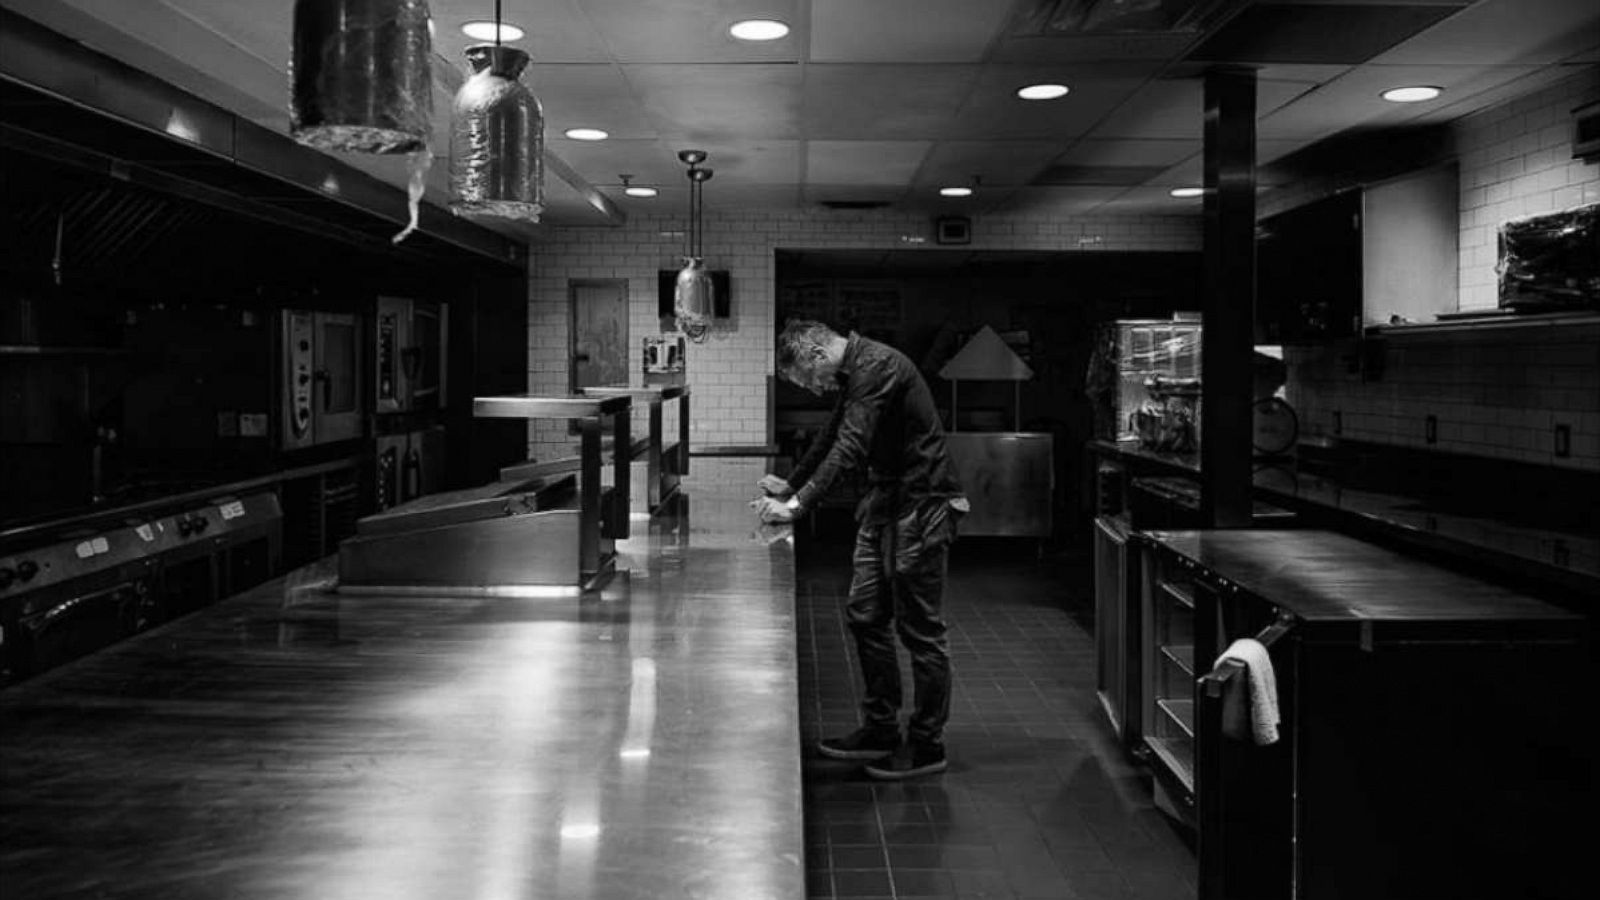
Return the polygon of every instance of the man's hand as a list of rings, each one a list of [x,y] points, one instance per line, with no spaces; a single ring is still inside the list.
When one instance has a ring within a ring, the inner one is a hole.
[[[787,498],[793,494],[793,490],[786,480],[774,475],[766,475],[758,482],[758,486],[766,495],[781,498]]]
[[[797,510],[791,508],[787,502],[778,500],[771,497],[762,497],[750,502],[751,507],[757,510],[759,519],[764,523],[773,523],[777,524],[792,523],[796,517]]]

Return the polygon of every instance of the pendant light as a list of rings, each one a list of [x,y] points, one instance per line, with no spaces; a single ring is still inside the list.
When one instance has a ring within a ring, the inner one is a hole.
[[[714,306],[714,287],[709,273],[705,268],[703,254],[703,184],[713,176],[713,170],[699,166],[709,157],[704,150],[683,150],[677,155],[688,167],[690,209],[686,241],[685,264],[676,277],[674,310],[678,326],[693,342],[704,342],[711,329]]]
[[[386,154],[411,153],[425,149],[432,127],[431,18],[426,0],[295,0],[292,43],[290,133],[298,142],[323,150]]]
[[[539,222],[543,204],[544,122],[539,101],[519,79],[530,58],[523,50],[500,45],[501,4],[495,0],[496,42],[469,46],[464,53],[474,71],[455,96],[452,120],[451,155],[451,209],[459,215],[487,216],[533,223]]]

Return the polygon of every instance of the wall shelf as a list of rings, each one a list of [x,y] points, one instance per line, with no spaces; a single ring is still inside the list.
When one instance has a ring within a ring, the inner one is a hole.
[[[1536,314],[1517,314],[1486,311],[1481,315],[1463,315],[1432,323],[1381,325],[1368,326],[1365,330],[1366,336],[1399,339],[1461,333],[1536,328],[1588,326],[1600,324],[1600,311],[1542,313]]]

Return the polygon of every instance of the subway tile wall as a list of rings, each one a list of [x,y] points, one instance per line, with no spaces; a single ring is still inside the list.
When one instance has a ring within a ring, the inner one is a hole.
[[[1286,348],[1288,402],[1297,410],[1303,433],[1475,455],[1600,472],[1600,323],[1577,326],[1546,326],[1405,336],[1386,340],[1377,359],[1362,361],[1360,348],[1353,343]],[[1566,429],[1567,455],[1558,455],[1558,427]],[[1427,441],[1427,416],[1436,418],[1435,442]]]
[[[808,210],[716,212],[714,186],[708,190],[704,238],[708,267],[731,272],[731,317],[719,321],[705,343],[688,345],[687,372],[691,388],[691,445],[764,444],[771,441],[769,407],[776,324],[773,320],[776,249],[1200,250],[1202,222],[1198,216],[1045,217],[1041,216],[973,216],[972,243],[953,248],[933,244],[931,217],[898,213]],[[662,333],[657,314],[657,271],[681,266],[683,216],[679,211],[642,215],[634,211],[622,227],[557,227],[531,247],[528,389],[535,394],[565,394],[569,385],[569,279],[625,279],[629,287],[629,369],[641,366],[641,338]],[[573,442],[562,422],[534,422],[530,424],[529,453],[536,460],[571,454]],[[677,427],[669,405],[669,435]],[[635,434],[642,434],[643,422],[636,417]]]
[[[1572,109],[1600,98],[1600,67],[1593,66],[1553,87],[1460,120],[1453,129],[1455,147],[1460,166],[1460,310],[1494,309],[1498,306],[1497,233],[1502,223],[1525,216],[1552,212],[1600,202],[1600,165],[1572,159]]]
[[[1289,371],[1286,393],[1300,416],[1303,434],[1332,434],[1337,413],[1342,437],[1595,471],[1600,469],[1600,325],[1410,335],[1388,339],[1375,361],[1382,367],[1375,380],[1364,380],[1356,344],[1284,348]],[[1493,309],[1498,305],[1496,262],[1498,226],[1506,220],[1600,201],[1600,166],[1571,159],[1571,109],[1600,96],[1600,69],[1593,67],[1547,89],[1460,120],[1451,131],[1460,166],[1460,310]],[[1264,197],[1263,215],[1318,197],[1316,185],[1299,184]],[[1563,425],[1571,435],[1567,456],[1556,456],[1556,430]],[[1427,443],[1426,418],[1436,417],[1436,443]]]

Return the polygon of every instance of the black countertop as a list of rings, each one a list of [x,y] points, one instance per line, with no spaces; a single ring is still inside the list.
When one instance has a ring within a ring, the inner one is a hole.
[[[1359,535],[1390,538],[1519,578],[1527,577],[1579,598],[1600,599],[1600,532],[1592,518],[1579,513],[1562,516],[1533,502],[1524,508],[1478,499],[1485,486],[1469,482],[1450,495],[1421,490],[1409,491],[1395,485],[1390,473],[1373,471],[1384,463],[1360,456],[1349,459],[1321,456],[1331,445],[1305,444],[1295,456],[1257,462],[1254,475],[1257,498],[1301,512],[1312,523]],[[1126,460],[1143,472],[1199,478],[1198,456],[1151,452],[1138,447],[1136,441],[1113,442],[1091,441],[1090,450]],[[1588,476],[1573,472],[1575,480]]]
[[[1147,533],[1150,538],[1253,595],[1263,598],[1309,622],[1358,620],[1381,621],[1549,621],[1577,623],[1580,617],[1526,594],[1415,559],[1344,534],[1312,529],[1232,529]]]

